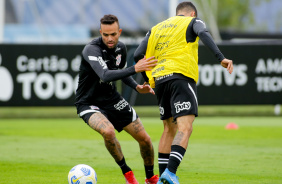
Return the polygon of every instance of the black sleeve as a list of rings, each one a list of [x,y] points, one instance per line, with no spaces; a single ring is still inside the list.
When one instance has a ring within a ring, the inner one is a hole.
[[[146,35],[136,50],[134,54],[134,60],[136,64],[140,59],[144,58],[144,57],[146,53],[148,41],[151,33],[151,29],[150,31],[148,31]],[[145,81],[147,82],[149,81],[148,77],[147,77],[145,72],[141,72],[142,75]]]
[[[106,63],[105,62],[102,57],[101,49],[97,46],[92,45],[88,45],[84,48],[83,52],[83,56],[86,61],[90,64],[92,68],[99,77],[103,82],[108,82],[118,80],[127,77],[136,73],[135,70],[134,66],[129,67],[121,70],[109,70]]]
[[[213,40],[213,39],[209,32],[207,31],[205,23],[201,20],[197,18],[196,18],[193,24],[193,29],[194,31],[199,37],[205,46],[208,47],[210,51],[214,54],[217,59],[217,60],[221,62],[225,57],[224,56],[219,49]]]
[[[122,80],[125,84],[129,86],[136,91],[136,88],[138,84],[133,78],[134,77],[131,76],[127,77],[122,79]]]
[[[147,48],[148,41],[151,33],[151,31],[148,31],[146,35],[136,50],[134,54],[134,59],[136,63],[145,56]]]

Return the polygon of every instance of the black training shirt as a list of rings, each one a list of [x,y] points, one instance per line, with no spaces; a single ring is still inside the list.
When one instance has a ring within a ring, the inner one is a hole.
[[[130,75],[136,74],[134,66],[128,67],[127,69],[126,54],[127,56],[126,46],[122,42],[118,42],[115,48],[110,49],[102,42],[102,36],[93,40],[85,46],[82,52],[82,58],[79,73],[79,78],[78,87],[76,91],[75,104],[94,105],[103,105],[120,96],[119,95],[113,82],[117,80],[122,79],[124,83],[135,89],[137,85],[136,81]]]

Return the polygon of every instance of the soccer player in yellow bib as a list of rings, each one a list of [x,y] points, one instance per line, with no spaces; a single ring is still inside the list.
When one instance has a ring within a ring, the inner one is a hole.
[[[136,62],[145,56],[147,58],[153,56],[158,60],[158,64],[150,71],[146,71],[146,73],[142,73],[144,78],[155,90],[160,110],[160,119],[163,120],[164,130],[159,143],[158,153],[159,155],[158,159],[160,176],[159,183],[170,184],[179,184],[176,174],[177,169],[183,158],[187,148],[189,139],[192,132],[194,119],[198,116],[198,104],[196,88],[196,84],[198,80],[198,43],[199,39],[208,47],[224,68],[231,74],[233,70],[233,64],[232,60],[226,59],[214,42],[206,27],[205,23],[201,19],[197,18],[197,8],[190,2],[181,2],[176,9],[176,16],[170,18],[154,26],[147,34],[133,55]]]

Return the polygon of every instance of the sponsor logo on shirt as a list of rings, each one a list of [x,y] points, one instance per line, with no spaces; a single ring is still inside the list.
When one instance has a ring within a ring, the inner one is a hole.
[[[177,27],[177,25],[172,23],[167,23],[167,21],[165,21],[161,23],[158,25],[158,30],[160,30],[169,28],[173,28],[173,29]]]
[[[155,50],[161,51],[162,50],[167,47],[168,47],[170,41],[165,42],[161,43],[160,44],[159,42],[155,48]]]
[[[116,47],[115,53],[116,52],[120,50],[122,49],[120,47]]]
[[[155,81],[161,80],[169,77],[173,76],[173,73],[165,75],[164,76],[156,77],[155,76]]]
[[[104,68],[102,69],[107,69],[108,68],[106,64],[106,63],[100,55],[99,57],[93,56],[88,56],[89,60],[92,61],[98,61],[101,66]]]
[[[191,103],[189,102],[182,102],[184,103],[176,102],[178,103],[174,103],[175,109],[176,109],[176,113],[180,113],[178,112],[185,110],[189,110],[191,107]]]
[[[162,67],[157,68],[152,72],[152,76],[153,76],[157,73],[162,71],[165,70],[165,66],[160,66]]]

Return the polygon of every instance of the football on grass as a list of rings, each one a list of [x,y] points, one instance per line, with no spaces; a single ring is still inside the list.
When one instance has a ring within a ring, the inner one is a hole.
[[[75,166],[69,171],[68,178],[68,183],[71,184],[97,184],[97,176],[95,170],[91,167],[87,165],[83,164],[80,164]]]

